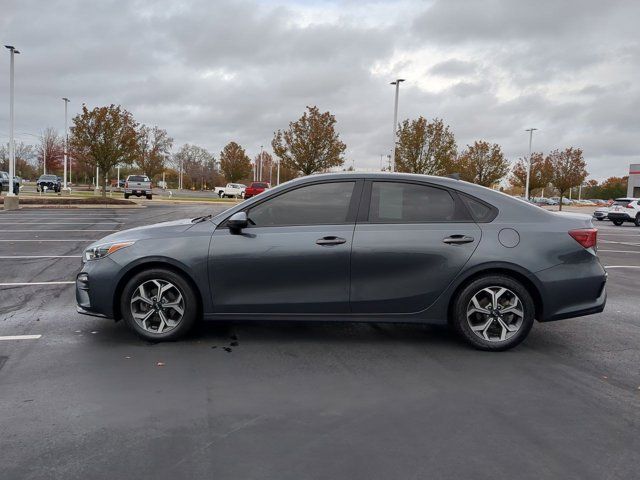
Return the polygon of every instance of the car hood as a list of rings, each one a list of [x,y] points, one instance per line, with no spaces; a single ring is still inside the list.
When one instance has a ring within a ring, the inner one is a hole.
[[[153,237],[156,238],[166,236],[170,236],[176,233],[184,232],[194,225],[191,218],[177,220],[142,226],[120,231],[93,242],[91,246],[98,245],[110,242],[127,241],[135,241]]]

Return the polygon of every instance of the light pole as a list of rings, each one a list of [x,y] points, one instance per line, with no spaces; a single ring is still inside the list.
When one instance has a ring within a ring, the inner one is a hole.
[[[8,45],[4,45],[10,52],[10,126],[9,149],[9,181],[8,196],[13,197],[14,195],[15,158],[14,131],[14,55],[20,53],[14,46]]]
[[[67,154],[68,146],[67,119],[68,104],[70,100],[64,96],[62,99],[64,101],[65,121],[65,131],[64,136],[65,140],[64,149],[64,156],[63,179],[63,188],[66,192],[67,188],[67,179],[68,157],[68,152]]]
[[[391,161],[390,170],[391,172],[395,171],[395,160],[397,121],[400,83],[406,80],[404,79],[397,79],[389,84],[395,85],[395,98],[394,109],[393,130],[393,134],[391,156]]]
[[[526,181],[525,190],[525,199],[528,200],[529,198],[529,191],[530,179],[531,165],[532,143],[532,139],[533,131],[538,130],[537,128],[531,128],[524,130],[530,133],[529,144],[529,153],[527,165]]]
[[[279,159],[277,163],[277,185],[279,185],[280,181],[280,166],[281,160]]]

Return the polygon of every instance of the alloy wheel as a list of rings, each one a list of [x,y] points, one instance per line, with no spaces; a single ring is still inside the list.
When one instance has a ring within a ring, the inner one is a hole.
[[[174,284],[162,279],[153,279],[144,282],[135,289],[130,302],[132,316],[136,323],[145,331],[156,334],[169,332],[175,328],[183,319],[185,308],[185,304],[182,293]]]
[[[501,342],[513,337],[520,329],[524,320],[524,309],[521,299],[512,291],[502,286],[490,286],[483,289],[474,294],[467,307],[467,322],[474,334],[484,340],[492,342]]]

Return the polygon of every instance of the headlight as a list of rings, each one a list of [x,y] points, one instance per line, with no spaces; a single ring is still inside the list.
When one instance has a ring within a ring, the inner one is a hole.
[[[99,259],[107,256],[123,248],[133,245],[136,242],[130,241],[124,242],[109,243],[95,246],[88,249],[84,251],[83,257],[83,261],[87,261]]]

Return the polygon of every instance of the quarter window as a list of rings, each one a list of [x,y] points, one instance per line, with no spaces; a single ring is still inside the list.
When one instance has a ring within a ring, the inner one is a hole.
[[[297,225],[341,224],[346,222],[355,182],[334,182],[306,186],[287,192],[266,201],[251,209],[248,213],[248,218],[258,227]]]
[[[432,222],[448,222],[455,220],[455,201],[447,190],[424,185],[390,182],[373,182],[372,187],[368,220],[372,223],[409,223]]]

